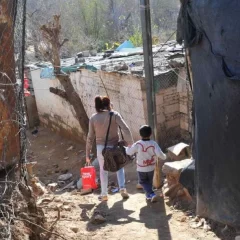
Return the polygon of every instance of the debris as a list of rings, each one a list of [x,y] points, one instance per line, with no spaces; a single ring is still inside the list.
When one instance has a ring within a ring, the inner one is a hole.
[[[170,147],[166,150],[168,150],[168,156],[171,160],[176,161],[182,160],[188,158],[190,158],[189,147],[189,145],[184,143],[179,143],[175,145],[171,147]]]
[[[38,129],[36,129],[30,133],[34,134],[32,135],[36,135],[38,133]]]
[[[65,186],[61,189],[58,191],[60,192],[66,189],[72,188],[72,186],[73,186],[75,181],[73,181],[71,182]]]
[[[80,178],[77,183],[77,188],[80,189],[82,188],[82,179]]]
[[[58,168],[60,166],[57,164],[53,164],[53,167]]]
[[[198,228],[202,227],[204,225],[205,219],[202,218],[198,223],[190,225],[190,227],[195,229]]]
[[[36,196],[40,196],[44,194],[45,192],[46,194],[46,190],[44,186],[39,182],[38,178],[32,178],[31,181],[31,185],[33,192]]]
[[[81,194],[82,195],[86,195],[90,193],[92,193],[93,190],[91,189],[81,189],[80,195]]]
[[[71,179],[73,175],[71,173],[67,173],[67,174],[60,175],[58,178],[59,181],[66,181],[70,179],[70,177]]]
[[[71,146],[66,150],[69,151],[73,150],[73,146]]]
[[[47,185],[47,187],[50,191],[55,192],[57,190],[58,184],[56,183],[51,183]]]
[[[67,160],[70,158],[67,156],[62,159]]]
[[[54,196],[53,198],[43,198],[38,200],[36,204],[39,205],[43,204],[47,204],[53,201],[54,200]]]
[[[203,230],[205,230],[206,232],[211,230],[211,228],[208,222],[206,220],[204,221]]]

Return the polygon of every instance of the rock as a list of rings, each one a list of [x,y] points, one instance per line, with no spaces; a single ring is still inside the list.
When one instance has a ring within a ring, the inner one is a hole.
[[[47,187],[50,191],[55,192],[57,190],[58,184],[56,183],[51,183],[47,185]]]
[[[38,183],[38,179],[37,178],[33,178],[32,180],[31,178],[31,185],[33,192],[36,196],[40,196],[47,192],[44,186],[39,182]]]
[[[61,170],[62,175],[63,174],[67,174],[68,173],[68,169],[63,169],[65,170]]]
[[[70,158],[68,156],[63,158],[64,160],[68,160]]]
[[[187,221],[187,217],[185,216],[183,216],[179,218],[178,221],[182,222],[186,222]]]
[[[75,227],[71,228],[71,229],[74,233],[78,233],[79,232],[79,228]]]
[[[66,181],[70,179],[70,177],[71,179],[73,175],[71,173],[67,173],[67,174],[60,175],[58,178],[59,181]]]
[[[96,224],[101,224],[105,222],[106,222],[106,218],[105,218],[101,215],[100,214],[93,216],[93,218],[91,219],[91,223]]]
[[[69,206],[63,206],[62,209],[66,211],[71,211],[71,207]]]
[[[190,158],[189,147],[189,145],[184,143],[179,143],[175,145],[171,147],[170,147],[167,149],[169,158],[174,161],[184,160],[182,159]]]
[[[71,146],[66,150],[69,151],[73,150],[73,146]]]
[[[193,162],[193,160],[191,159],[184,159],[186,160],[172,162],[168,162],[163,165],[162,170],[164,174],[165,174],[167,179],[168,187],[170,187],[174,185],[178,184],[179,179],[182,169],[183,169]]]

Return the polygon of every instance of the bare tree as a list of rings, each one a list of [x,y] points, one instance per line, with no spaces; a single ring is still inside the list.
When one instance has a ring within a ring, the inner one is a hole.
[[[68,41],[68,39],[60,40],[61,27],[60,22],[60,15],[53,15],[53,21],[43,26],[39,29],[42,31],[43,37],[47,42],[48,48],[44,51],[44,55],[51,61],[54,67],[54,72],[57,78],[65,90],[63,91],[52,87],[49,91],[61,97],[67,101],[74,108],[76,116],[82,129],[85,136],[87,135],[88,129],[88,117],[80,97],[75,90],[71,82],[70,76],[66,74],[61,71],[60,60],[60,50],[64,43]]]

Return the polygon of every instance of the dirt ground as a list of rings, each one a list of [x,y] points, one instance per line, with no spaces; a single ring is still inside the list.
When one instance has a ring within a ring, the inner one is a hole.
[[[84,240],[87,239],[107,239],[126,240],[130,239],[167,240],[212,240],[219,239],[213,232],[200,229],[194,229],[190,227],[192,223],[193,217],[168,205],[168,200],[159,198],[157,203],[147,203],[143,192],[136,189],[137,177],[135,170],[135,165],[131,164],[125,169],[126,173],[127,189],[130,195],[128,200],[123,201],[119,193],[111,194],[107,203],[100,203],[97,199],[99,192],[97,191],[89,195],[81,196],[76,189],[70,191],[52,194],[47,194],[43,196],[44,202],[39,201],[39,205],[44,209],[48,229],[56,220],[56,224],[53,227],[53,233],[50,239]],[[84,150],[85,146],[69,141],[46,129],[40,128],[36,137],[29,133],[29,138],[30,146],[28,155],[30,161],[37,161],[37,165],[34,170],[40,181],[46,184],[57,181],[58,176],[62,173],[69,172],[73,174],[73,179],[78,180],[80,167],[84,165]],[[106,222],[99,224],[93,224],[90,220],[93,213],[99,212],[106,218]],[[109,176],[110,181],[116,182],[116,177],[114,173]]]

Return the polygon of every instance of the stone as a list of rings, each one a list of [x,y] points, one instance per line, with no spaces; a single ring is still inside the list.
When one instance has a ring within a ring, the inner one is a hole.
[[[51,183],[47,185],[47,187],[50,191],[55,192],[57,190],[58,184],[56,183]]]
[[[62,209],[66,211],[71,211],[71,207],[69,206],[63,206]]]
[[[69,151],[73,150],[73,146],[71,146],[66,150]]]
[[[70,179],[70,177],[71,179],[73,175],[71,173],[67,173],[67,174],[60,175],[58,178],[59,181],[66,181]]]
[[[170,147],[167,149],[169,158],[173,161],[177,161],[182,160],[188,158],[190,158],[189,147],[189,145],[184,143],[179,143],[175,145],[171,147]]]
[[[78,233],[79,232],[79,228],[75,227],[71,228],[71,229],[74,233]]]

